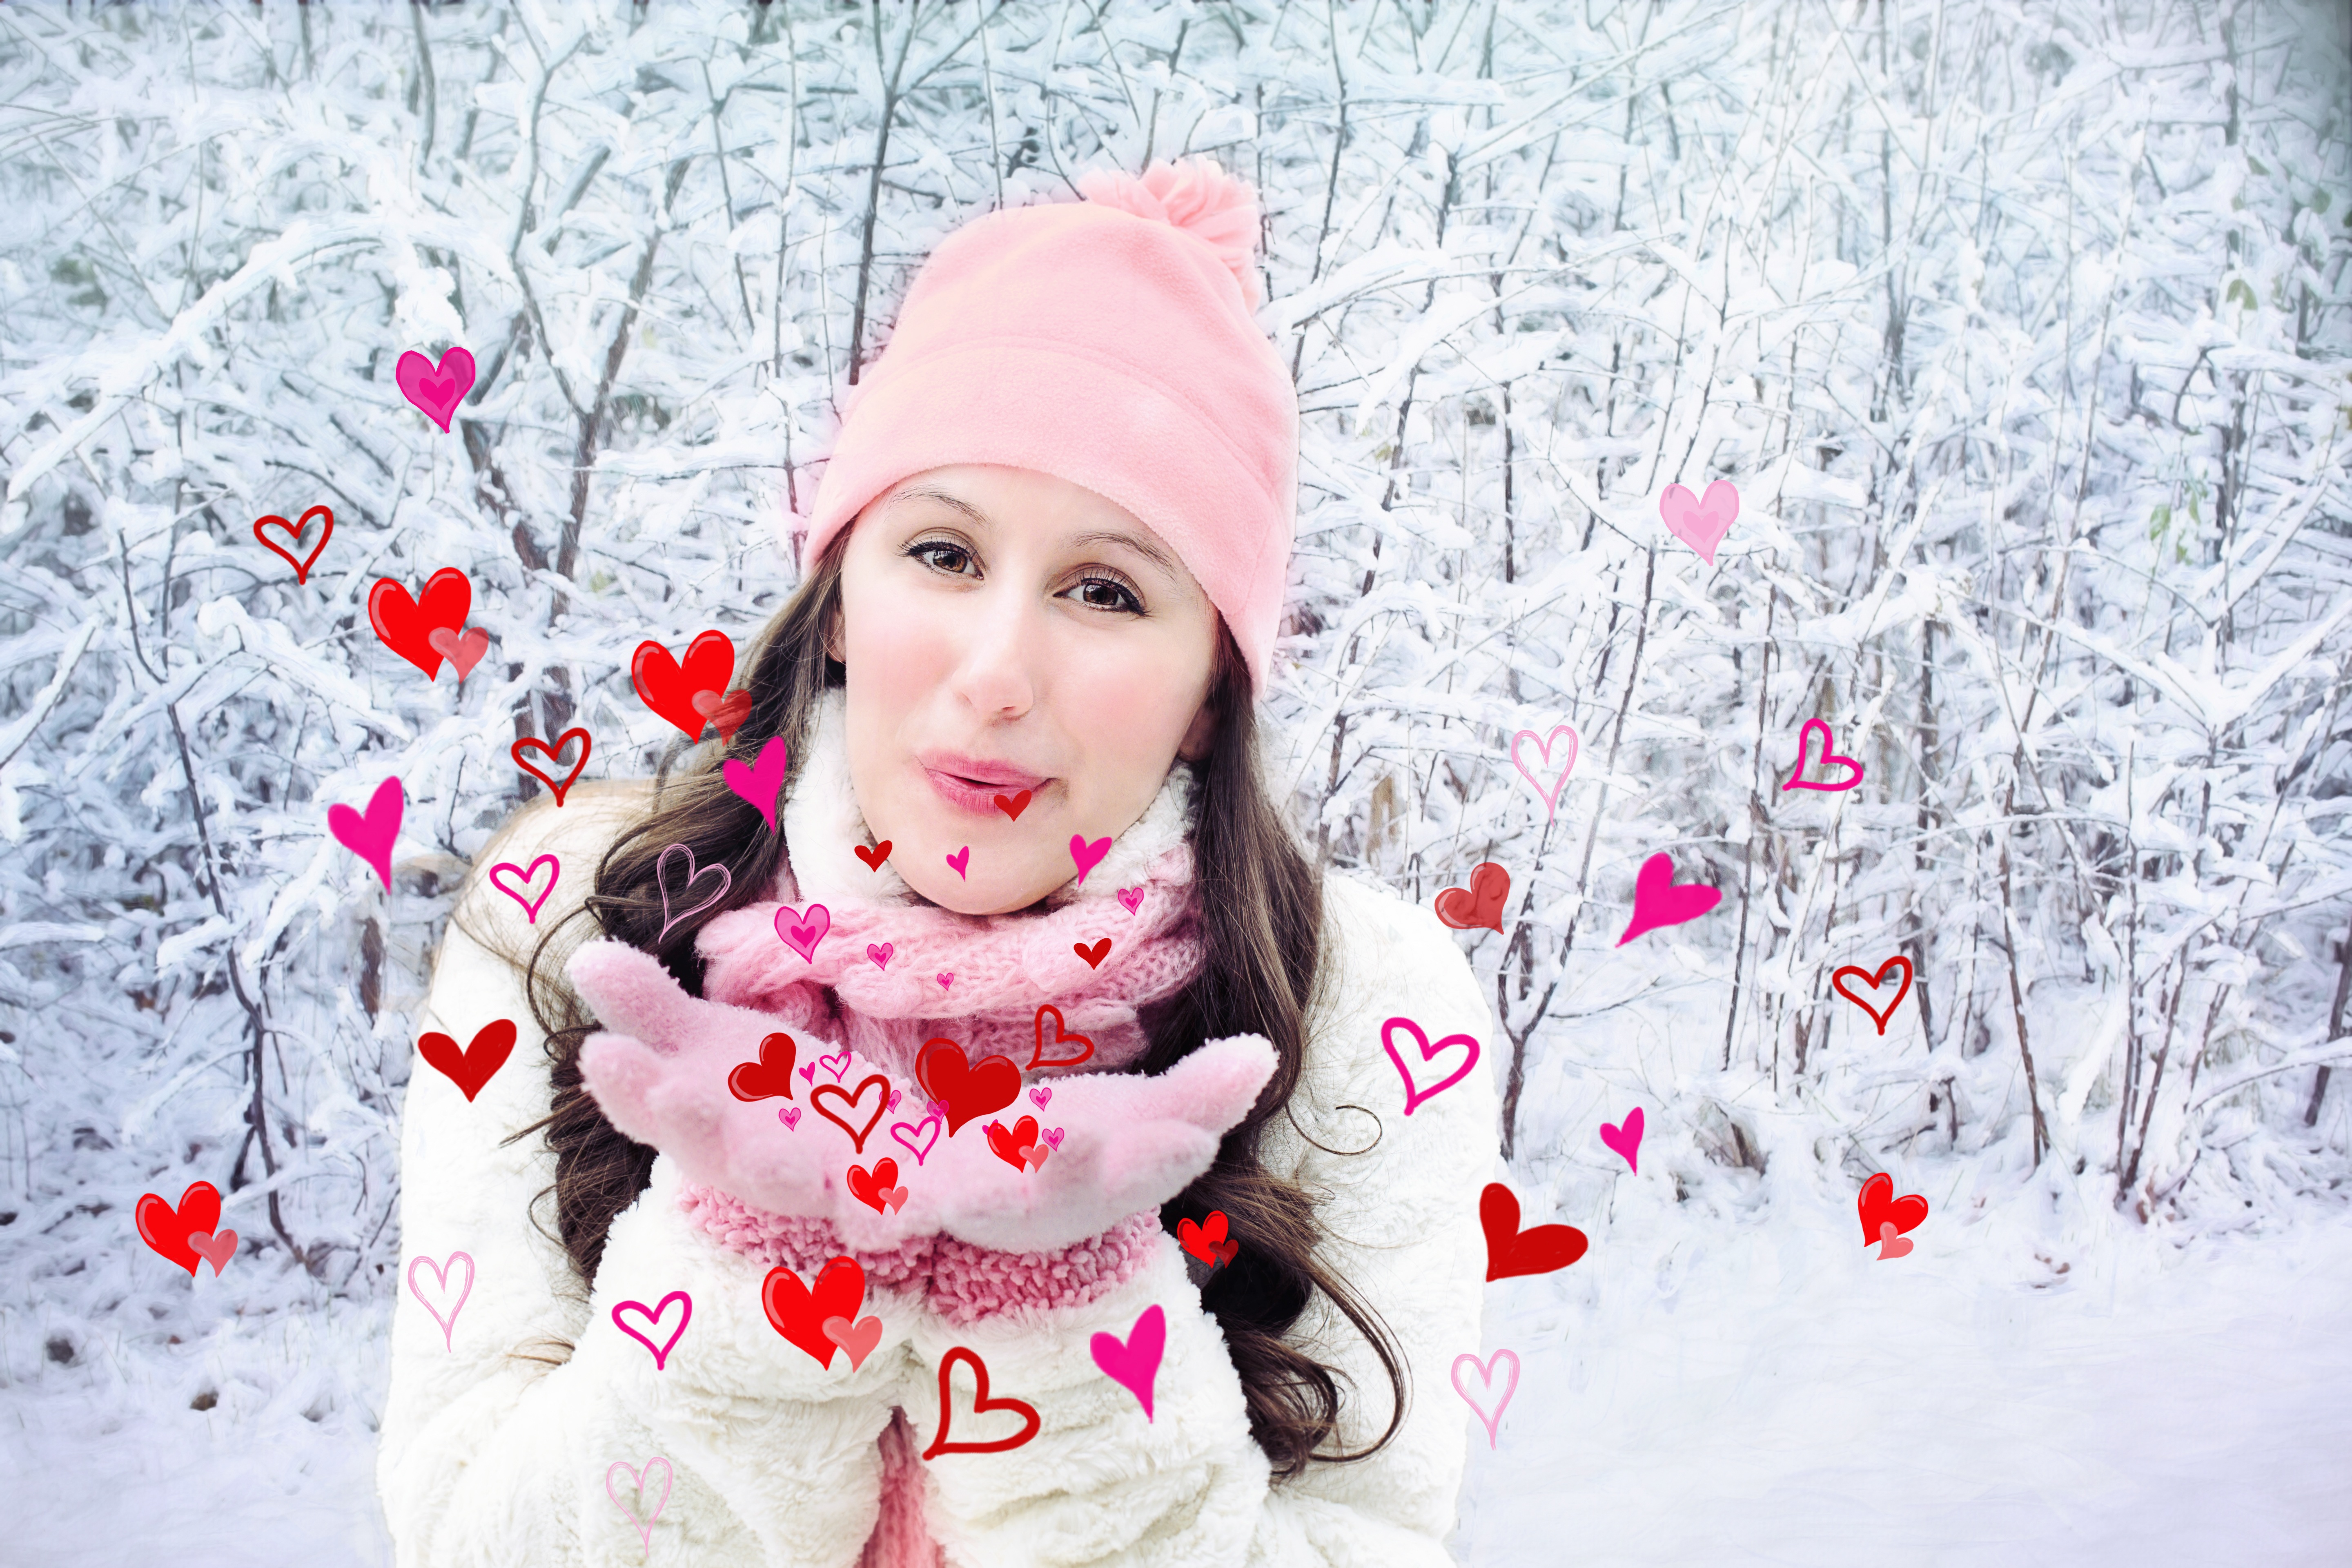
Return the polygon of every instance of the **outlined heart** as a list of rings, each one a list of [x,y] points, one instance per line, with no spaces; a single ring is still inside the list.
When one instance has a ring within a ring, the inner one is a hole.
[[[452,1036],[440,1032],[428,1032],[418,1038],[416,1049],[421,1060],[450,1079],[470,1103],[510,1057],[518,1037],[518,1026],[512,1019],[503,1018],[483,1025],[462,1052]]]
[[[1491,1448],[1496,1446],[1500,1421],[1513,1396],[1519,1378],[1520,1364],[1515,1352],[1498,1348],[1485,1363],[1467,1352],[1455,1357],[1451,1376],[1455,1392],[1467,1403],[1489,1432]],[[1481,1392],[1489,1396],[1491,1408],[1472,1392],[1463,1377],[1465,1366],[1475,1371]],[[1494,1394],[1494,1377],[1498,1369],[1507,1373],[1499,1396]]]
[[[685,733],[690,742],[699,742],[711,714],[697,707],[695,698],[701,692],[723,693],[732,677],[736,655],[730,637],[716,628],[703,631],[692,640],[681,663],[657,640],[642,641],[633,655],[631,669],[634,688],[647,708]]]
[[[236,1231],[230,1229],[215,1232],[192,1231],[187,1238],[189,1246],[205,1260],[213,1264],[215,1279],[219,1278],[226,1263],[235,1257],[239,1237]],[[1901,1244],[1907,1249],[1909,1243]]]
[[[513,900],[523,908],[530,923],[535,925],[537,915],[551,896],[561,876],[561,861],[555,854],[546,853],[536,857],[527,870],[514,862],[501,862],[490,868],[487,878],[495,889]],[[530,896],[542,865],[550,869],[546,887]],[[500,873],[512,873],[503,880]]]
[[[197,1272],[198,1255],[188,1240],[192,1234],[210,1234],[217,1228],[222,1203],[217,1190],[210,1182],[199,1181],[187,1184],[177,1205],[152,1193],[142,1194],[134,1208],[134,1220],[141,1237],[155,1253],[194,1275]]]
[[[1090,969],[1097,967],[1108,955],[1112,946],[1111,939],[1105,937],[1091,944],[1082,943],[1073,943],[1073,950],[1076,954],[1087,962]]]
[[[1703,916],[1720,903],[1721,890],[1709,885],[1675,883],[1672,856],[1663,850],[1650,857],[1637,872],[1633,911],[1627,928],[1615,945],[1621,947],[1648,931],[1685,923]]]
[[[1895,1222],[1889,1220],[1880,1225],[1878,1240],[1880,1245],[1879,1262],[1909,1255],[1915,1248],[1916,1244],[1900,1237]]]
[[[1003,1452],[1019,1447],[1035,1436],[1043,1424],[1034,1405],[1013,1397],[991,1398],[988,1368],[980,1354],[960,1344],[950,1349],[940,1362],[937,1377],[940,1397],[940,1423],[935,1437],[919,1457],[927,1462],[945,1453],[987,1454]],[[982,1442],[950,1441],[949,1435],[951,1423],[951,1371],[960,1362],[971,1367],[975,1379],[974,1416],[995,1411],[1016,1411],[1025,1423],[1016,1436]]]
[[[991,1150],[1000,1158],[1017,1168],[1034,1169],[1036,1164],[1024,1152],[1042,1146],[1037,1119],[1024,1114],[1010,1130],[999,1121],[989,1122],[984,1131]]]
[[[1441,922],[1455,930],[1487,929],[1503,933],[1503,913],[1512,881],[1507,870],[1496,862],[1480,862],[1472,872],[1467,889],[1447,887],[1436,893],[1433,907]]]
[[[1013,795],[999,794],[994,796],[992,803],[1011,819],[1016,822],[1032,801],[1032,790],[1023,789]]]
[[[841,1082],[855,1055],[848,1047],[845,1047],[836,1052],[829,1055],[821,1055],[816,1060],[816,1064],[831,1075],[836,1083]]]
[[[509,749],[510,756],[520,769],[545,784],[553,795],[559,809],[563,805],[566,793],[587,765],[593,747],[590,732],[584,728],[576,726],[563,731],[552,745],[535,737],[526,737],[514,742]],[[525,750],[534,751],[547,757],[551,763],[561,765],[559,753],[576,738],[581,743],[580,756],[560,784],[523,756]]]
[[[389,577],[379,578],[370,589],[367,607],[371,626],[383,645],[426,674],[429,679],[436,679],[446,654],[431,640],[436,629],[454,634],[463,627],[471,609],[473,591],[466,572],[447,566],[431,574],[418,596],[412,598],[404,584]]]
[[[1555,817],[1557,800],[1573,771],[1580,752],[1580,736],[1574,726],[1564,722],[1554,725],[1549,734],[1539,737],[1533,730],[1521,730],[1513,736],[1510,752],[1514,766],[1546,802],[1548,821]],[[1548,773],[1552,767],[1552,743],[1564,733],[1568,737],[1567,757],[1548,789],[1537,773],[1529,770],[1519,755],[1522,742],[1535,740],[1542,766]]]
[[[945,1130],[942,1119],[935,1115],[927,1115],[920,1123],[895,1122],[891,1129],[891,1137],[913,1153],[919,1167],[936,1144]],[[919,1143],[917,1140],[927,1131],[929,1135]]]
[[[944,1105],[948,1134],[951,1137],[967,1122],[1013,1104],[1022,1089],[1021,1069],[1008,1058],[994,1054],[970,1064],[961,1045],[950,1039],[936,1037],[926,1042],[917,1057],[917,1081],[929,1098]]]
[[[685,1331],[692,1315],[693,1307],[690,1293],[682,1289],[675,1289],[663,1297],[657,1306],[648,1309],[643,1302],[632,1300],[621,1302],[613,1308],[611,1317],[616,1327],[643,1344],[655,1355],[657,1372],[666,1370],[667,1357]],[[684,1309],[678,1324],[657,1345],[651,1334],[642,1331],[624,1317],[632,1310],[645,1318],[656,1332],[673,1302],[681,1303]]]
[[[768,1098],[793,1099],[792,1079],[797,1049],[795,1039],[787,1033],[777,1031],[761,1037],[757,1062],[740,1062],[730,1071],[728,1085],[736,1100],[751,1102]]]
[[[885,839],[870,849],[863,846],[854,847],[856,855],[871,870],[878,870],[880,867],[888,858],[893,847],[892,841]]]
[[[764,742],[755,762],[748,764],[731,757],[722,762],[722,776],[729,790],[759,811],[772,832],[777,831],[777,800],[789,771],[789,749],[781,736],[771,736]]]
[[[1094,1054],[1095,1045],[1089,1037],[1067,1032],[1064,1016],[1057,1005],[1049,1003],[1040,1005],[1034,1016],[1034,1047],[1026,1069],[1075,1067],[1087,1060]],[[1046,1022],[1050,1016],[1054,1030],[1053,1047],[1074,1042],[1085,1047],[1077,1055],[1069,1057],[1047,1057]]]
[[[1693,548],[1712,567],[1717,547],[1736,520],[1739,504],[1737,488],[1727,479],[1717,479],[1709,484],[1702,500],[1680,483],[1668,485],[1660,499],[1660,513],[1669,531]]]
[[[1892,1176],[1881,1172],[1867,1179],[1859,1193],[1857,1205],[1866,1247],[1879,1240],[1882,1226],[1892,1223],[1898,1234],[1906,1233],[1923,1223],[1930,1209],[1927,1199],[1917,1195],[1895,1196]]]
[[[1140,1312],[1125,1341],[1105,1331],[1091,1335],[1090,1352],[1097,1365],[1107,1375],[1134,1394],[1141,1404],[1149,1421],[1154,1420],[1153,1396],[1156,1376],[1165,1354],[1166,1314],[1160,1304],[1154,1303]]]
[[[608,1467],[606,1482],[608,1496],[630,1524],[641,1535],[641,1548],[648,1553],[652,1525],[660,1518],[669,1498],[674,1480],[673,1468],[667,1458],[656,1455],[646,1460],[642,1471],[622,1460],[615,1460]],[[649,1513],[641,1521],[627,1503],[623,1502],[614,1484],[615,1472],[626,1470],[631,1478],[633,1497],[642,1505],[646,1482],[657,1464],[661,1467],[663,1481],[660,1498]]]
[[[1832,986],[1841,995],[1859,1007],[1874,1020],[1878,1037],[1883,1037],[1894,1014],[1899,1008],[1913,983],[1914,970],[1908,958],[1898,954],[1886,960],[1874,973],[1861,965],[1844,965],[1833,972]],[[1894,998],[1883,1011],[1873,1006],[1870,1001],[1847,987],[1847,977],[1853,976],[1867,982],[1874,994],[1885,985],[1888,972],[1900,968],[1900,984]]]
[[[1485,1278],[1488,1283],[1507,1278],[1548,1274],[1575,1264],[1589,1249],[1589,1237],[1578,1228],[1565,1224],[1549,1224],[1520,1229],[1520,1203],[1507,1184],[1491,1181],[1483,1190],[1478,1209],[1489,1256]]]
[[[303,512],[298,524],[275,514],[265,515],[255,521],[252,531],[257,541],[295,567],[299,585],[307,584],[307,574],[331,539],[334,527],[332,510],[320,503]],[[264,536],[264,527],[274,526],[284,531],[298,545],[313,517],[324,517],[320,538],[307,555],[298,560],[290,551]]]
[[[461,631],[437,626],[427,632],[425,640],[429,647],[447,659],[456,668],[461,683],[487,652],[490,642],[489,632],[481,628],[467,628]]]
[[[1475,1037],[1465,1033],[1447,1036],[1432,1045],[1419,1025],[1410,1018],[1400,1016],[1388,1018],[1381,1026],[1382,1046],[1404,1081],[1407,1094],[1404,1114],[1411,1117],[1422,1103],[1466,1077],[1478,1061],[1482,1050]],[[1409,1032],[1417,1046],[1421,1061],[1426,1065],[1440,1051],[1454,1046],[1465,1046],[1468,1053],[1459,1067],[1444,1079],[1426,1089],[1417,1087],[1412,1068],[1393,1043],[1393,1034],[1401,1027]]]
[[[1625,1117],[1622,1125],[1603,1123],[1600,1130],[1600,1136],[1604,1144],[1623,1158],[1638,1174],[1637,1155],[1643,1133],[1644,1119],[1643,1109],[1637,1106]]]
[[[1078,872],[1077,880],[1082,886],[1087,874],[1108,856],[1113,840],[1108,836],[1088,843],[1083,836],[1074,834],[1069,842],[1070,852]]]
[[[331,805],[327,813],[330,834],[375,870],[388,892],[393,851],[404,810],[404,792],[397,775],[384,779],[374,790],[364,814],[341,804]]]
[[[804,913],[787,905],[779,907],[773,920],[774,928],[783,943],[813,964],[816,948],[829,931],[833,923],[829,907],[813,901]]]
[[[476,1266],[468,1252],[455,1251],[443,1262],[437,1263],[423,1254],[414,1258],[406,1274],[409,1289],[445,1332],[445,1351],[453,1350],[454,1324],[476,1280]],[[465,1267],[464,1281],[445,1315],[436,1300],[448,1300],[448,1276],[461,1261]],[[435,1292],[428,1297],[418,1279],[419,1270],[430,1268],[435,1278]]]
[[[724,864],[715,861],[709,865],[698,867],[692,847],[679,841],[666,846],[656,858],[656,886],[661,897],[665,921],[656,940],[660,941],[678,922],[691,918],[724,900],[731,888],[731,873]],[[690,893],[696,884],[714,875],[719,879],[718,887],[707,897],[680,910],[674,910],[674,900]],[[668,869],[674,857],[682,856],[685,861],[685,877],[674,896]]]
[[[850,1134],[856,1152],[862,1154],[864,1143],[886,1111],[889,1087],[886,1075],[876,1073],[865,1078],[853,1092],[835,1084],[816,1086],[812,1090],[810,1109]],[[854,1113],[865,1100],[868,1089],[876,1090],[873,1110],[860,1127],[853,1127],[850,1122],[828,1109],[824,1102],[828,1096],[840,1099]]]
[[[849,1354],[853,1371],[862,1368],[863,1362],[879,1343],[885,1328],[877,1315],[869,1315],[853,1324],[846,1315],[828,1317],[820,1327],[827,1338]]]
[[[1802,789],[1831,793],[1841,793],[1856,787],[1864,776],[1864,765],[1854,759],[1836,753],[1832,748],[1834,744],[1832,729],[1824,720],[1814,718],[1806,721],[1801,731],[1800,752],[1794,773],[1781,787],[1783,793],[1791,789]],[[1817,730],[1820,733],[1822,754],[1821,761],[1822,766],[1841,765],[1850,770],[1850,775],[1842,783],[1818,783],[1805,778],[1812,739]]]
[[[450,419],[463,397],[476,384],[477,369],[474,358],[466,347],[452,345],[444,351],[437,364],[424,353],[414,350],[404,352],[395,364],[395,383],[403,395],[447,434]]]
[[[762,1281],[761,1300],[766,1316],[778,1333],[811,1355],[822,1366],[829,1367],[840,1345],[824,1331],[827,1319],[855,1320],[866,1299],[866,1282],[864,1269],[853,1257],[837,1256],[828,1260],[817,1273],[813,1285],[804,1284],[794,1271],[781,1264],[772,1268]]]
[[[854,1197],[880,1213],[887,1213],[905,1202],[906,1190],[898,1184],[898,1167],[895,1158],[885,1156],[877,1161],[870,1170],[855,1164],[849,1165],[845,1177],[846,1185]]]

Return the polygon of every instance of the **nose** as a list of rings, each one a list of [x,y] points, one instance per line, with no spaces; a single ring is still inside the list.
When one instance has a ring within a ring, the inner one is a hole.
[[[985,719],[1010,721],[1020,719],[1034,705],[1036,695],[1035,663],[1042,652],[1044,623],[1031,598],[1005,584],[966,600],[971,611],[952,684],[956,696]]]

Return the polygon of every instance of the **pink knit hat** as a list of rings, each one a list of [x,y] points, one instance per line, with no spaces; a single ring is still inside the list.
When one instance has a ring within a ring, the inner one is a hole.
[[[1255,191],[1202,157],[1177,165],[1157,161],[1141,178],[1099,169],[1077,182],[1085,199],[995,210],[941,239],[911,284],[888,342],[848,395],[811,517],[785,519],[786,549],[802,533],[807,563],[872,500],[903,479],[942,465],[993,464],[1048,472],[1108,498],[1142,521],[1175,551],[1224,618],[1263,690],[1279,621],[1295,527],[1299,416],[1295,389],[1276,351],[1252,319],[1260,299],[1251,260],[1259,226]]]

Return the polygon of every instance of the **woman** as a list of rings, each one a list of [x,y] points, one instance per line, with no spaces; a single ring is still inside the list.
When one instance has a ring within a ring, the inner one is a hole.
[[[1484,1249],[1475,1201],[1496,1160],[1495,1092],[1461,1037],[1488,1037],[1486,1002],[1444,928],[1381,888],[1311,870],[1283,828],[1258,773],[1255,708],[1276,638],[1295,518],[1297,405],[1281,361],[1255,326],[1255,195],[1204,163],[1084,181],[1085,197],[989,214],[943,240],[913,284],[887,349],[852,395],[803,542],[805,577],[747,659],[748,715],[680,777],[525,808],[479,858],[564,867],[535,937],[516,905],[469,883],[439,957],[423,1029],[466,1040],[501,1017],[521,1028],[514,1058],[469,1100],[442,1073],[414,1076],[404,1134],[404,1275],[379,1478],[402,1563],[1443,1564],[1471,1416],[1446,1389],[1454,1356],[1479,1349]]]

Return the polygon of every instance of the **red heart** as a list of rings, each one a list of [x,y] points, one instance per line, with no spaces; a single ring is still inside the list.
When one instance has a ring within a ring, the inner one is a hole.
[[[812,1091],[811,1109],[851,1134],[856,1151],[862,1154],[864,1142],[887,1110],[889,1088],[886,1075],[876,1073],[863,1079],[853,1093],[834,1084],[817,1086]],[[853,1128],[848,1121],[826,1109],[823,1102],[827,1095],[837,1097],[855,1110],[869,1089],[878,1089],[875,1109],[861,1128]]]
[[[1039,1005],[1034,1021],[1035,1045],[1028,1068],[1073,1067],[1088,1059],[1094,1052],[1094,1044],[1090,1037],[1066,1032],[1063,1016],[1056,1005],[1046,1004]],[[1050,1058],[1046,1057],[1045,1024],[1049,1014],[1052,1018],[1055,1035],[1054,1046],[1075,1041],[1086,1048],[1077,1056],[1066,1058]]]
[[[793,1271],[781,1264],[772,1268],[762,1283],[761,1299],[768,1320],[781,1335],[811,1354],[821,1365],[829,1366],[839,1345],[824,1331],[825,1320],[835,1317],[855,1320],[866,1299],[866,1282],[863,1268],[853,1257],[840,1256],[829,1259],[817,1273],[814,1289],[804,1285]]]
[[[1507,869],[1495,862],[1482,862],[1472,871],[1468,889],[1448,888],[1441,890],[1434,898],[1434,910],[1441,922],[1454,930],[1483,928],[1503,932],[1502,916],[1512,881]]]
[[[333,531],[333,516],[331,509],[322,504],[314,506],[302,513],[299,525],[273,513],[257,519],[253,525],[254,535],[260,543],[287,561],[297,572],[298,584],[306,584],[308,571],[324,549]],[[284,530],[298,544],[313,516],[324,516],[324,524],[320,538],[307,556],[298,561],[291,552],[263,536],[264,527],[272,525]]]
[[[1906,957],[1896,955],[1885,962],[1874,973],[1860,965],[1844,965],[1833,973],[1833,989],[1861,1008],[1874,1019],[1879,1037],[1884,1037],[1887,1024],[1906,995],[1914,978],[1913,967]],[[1901,983],[1894,999],[1882,1013],[1859,995],[1846,988],[1846,977],[1851,975],[1867,979],[1874,992],[1883,986],[1888,971],[1900,967]]]
[[[920,1457],[926,1461],[946,1453],[997,1453],[1021,1447],[1035,1436],[1043,1424],[1034,1405],[1014,1398],[990,1399],[988,1370],[981,1355],[963,1346],[954,1346],[940,1360],[938,1373],[940,1405],[940,1426],[937,1435]],[[952,1368],[960,1360],[972,1367],[976,1380],[974,1415],[998,1410],[1017,1411],[1025,1424],[1018,1436],[982,1443],[950,1441],[950,1379]]]
[[[862,846],[855,846],[855,852],[859,859],[867,865],[870,870],[877,870],[887,858],[893,847],[892,841],[886,839],[871,849]]]
[[[1929,1211],[1928,1202],[1919,1195],[1893,1196],[1894,1185],[1891,1176],[1882,1172],[1870,1177],[1862,1187],[1857,1205],[1866,1247],[1881,1240],[1881,1226],[1892,1222],[1898,1235],[1910,1231],[1923,1223]]]
[[[216,1229],[222,1208],[219,1192],[208,1182],[198,1181],[186,1186],[177,1207],[154,1193],[142,1194],[134,1208],[135,1222],[141,1237],[156,1253],[187,1270],[193,1277],[197,1271],[198,1255],[188,1240],[192,1234],[208,1235]]]
[[[984,1129],[992,1152],[1017,1168],[1027,1170],[1031,1163],[1021,1152],[1025,1149],[1033,1149],[1039,1145],[1039,1124],[1034,1117],[1024,1115],[1010,1131],[1000,1122],[992,1122]]]
[[[1580,1229],[1562,1224],[1541,1225],[1522,1231],[1519,1227],[1520,1205],[1515,1194],[1502,1183],[1490,1183],[1483,1189],[1479,1208],[1489,1252],[1486,1280],[1552,1272],[1576,1263],[1589,1248],[1589,1238]]]
[[[372,626],[385,646],[435,679],[446,655],[432,645],[431,635],[437,628],[455,633],[464,626],[471,607],[472,591],[469,577],[460,569],[447,567],[436,572],[426,582],[421,595],[413,600],[404,584],[391,578],[379,578],[369,592],[368,613]]]
[[[898,1169],[895,1158],[886,1156],[878,1161],[870,1172],[853,1163],[846,1172],[846,1184],[854,1196],[879,1212],[887,1212],[885,1196],[897,1187]]]
[[[508,1059],[517,1040],[517,1025],[510,1019],[498,1019],[480,1028],[462,1053],[452,1036],[436,1031],[422,1035],[417,1043],[418,1056],[429,1066],[447,1076],[461,1090],[469,1103]]]
[[[457,668],[460,680],[466,678],[487,652],[490,642],[489,633],[480,628],[470,628],[461,631],[435,626],[427,635],[426,641],[432,649],[446,658]]]
[[[1180,1219],[1178,1228],[1178,1237],[1181,1248],[1213,1268],[1231,1260],[1238,1252],[1238,1241],[1228,1239],[1228,1216],[1221,1210],[1211,1212],[1205,1223],[1197,1226],[1190,1219]]]
[[[688,647],[682,666],[660,642],[648,639],[638,646],[632,658],[632,677],[636,692],[648,708],[686,733],[689,740],[698,742],[712,714],[696,704],[697,694],[724,692],[735,668],[735,650],[730,636],[712,628],[698,635]]]
[[[718,727],[723,743],[731,743],[734,734],[749,716],[752,706],[751,694],[743,689],[723,693],[703,689],[695,693],[690,700],[695,710]]]
[[[790,1035],[776,1031],[764,1037],[760,1043],[758,1062],[740,1062],[730,1071],[729,1087],[735,1098],[747,1102],[772,1097],[793,1099],[791,1082],[797,1045]]]
[[[1000,794],[994,796],[993,804],[1012,819],[1016,821],[1031,802],[1032,791],[1024,788],[1015,795],[1010,795]]]
[[[510,747],[510,756],[520,768],[547,785],[561,809],[567,791],[587,764],[593,745],[589,731],[585,728],[574,727],[562,732],[552,746],[533,736],[516,741]],[[569,745],[575,737],[582,742],[582,752],[561,784],[522,757],[526,748],[545,755],[551,763],[559,762],[558,752]]]
[[[935,1038],[926,1042],[917,1059],[917,1079],[929,1099],[946,1103],[948,1133],[950,1137],[971,1120],[1003,1109],[1015,1102],[1021,1089],[1021,1070],[1008,1058],[992,1054],[975,1064],[968,1063],[962,1047],[951,1039]]]
[[[1111,939],[1102,938],[1093,944],[1073,943],[1074,952],[1089,964],[1090,968],[1098,966],[1108,952],[1112,945]]]

